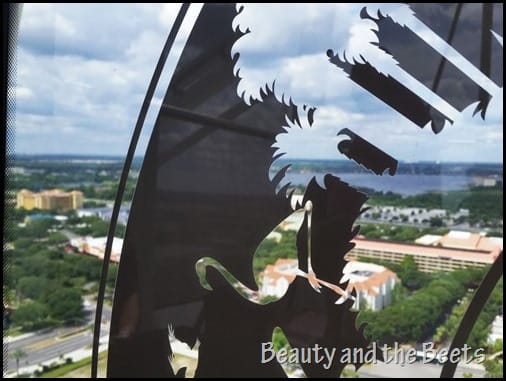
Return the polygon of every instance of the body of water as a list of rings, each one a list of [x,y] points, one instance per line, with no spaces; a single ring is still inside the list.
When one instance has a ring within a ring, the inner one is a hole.
[[[411,195],[423,193],[431,191],[440,191],[459,190],[469,188],[472,184],[472,177],[461,175],[420,175],[400,174],[393,176],[388,175],[379,176],[367,173],[344,173],[340,174],[334,173],[334,175],[353,186],[358,187],[370,188],[378,191],[398,193],[404,195]],[[289,173],[286,174],[286,179],[294,185],[306,185],[315,175],[319,184],[323,184],[323,173]]]

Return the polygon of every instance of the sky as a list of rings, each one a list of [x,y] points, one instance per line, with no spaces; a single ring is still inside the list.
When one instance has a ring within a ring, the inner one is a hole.
[[[24,4],[20,22],[17,63],[15,152],[25,154],[78,154],[125,155],[151,77],[162,48],[179,8],[178,4]],[[370,49],[376,55],[360,28],[369,27],[359,16],[362,5],[295,5],[272,5],[267,12],[262,6],[246,5],[234,22],[234,27],[252,31],[237,41],[232,50],[241,54],[237,66],[241,79],[237,93],[255,97],[260,87],[276,81],[275,91],[278,98],[290,97],[297,103],[316,107],[314,124],[300,129],[287,123],[288,133],[277,136],[277,148],[288,157],[326,159],[346,159],[335,149],[340,138],[335,135],[342,128],[348,127],[400,161],[487,162],[502,162],[503,133],[502,88],[498,88],[485,122],[473,115],[471,106],[464,111],[460,119],[437,135],[427,126],[421,129],[351,81],[343,71],[329,63],[326,53],[328,48],[360,59],[360,53]],[[182,28],[154,98],[153,106],[136,153],[143,155],[153,121],[170,78],[171,71],[201,6],[192,4],[191,12]],[[463,23],[476,12],[469,7],[462,12]]]

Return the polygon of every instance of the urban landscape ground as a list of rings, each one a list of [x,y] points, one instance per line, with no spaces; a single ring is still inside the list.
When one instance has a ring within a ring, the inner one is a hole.
[[[92,210],[111,208],[122,166],[121,160],[100,158],[22,157],[17,159],[10,178],[9,199],[5,224],[7,270],[4,274],[4,340],[7,350],[3,368],[5,376],[47,376],[88,377],[96,293],[100,276],[101,261],[99,257],[82,253],[70,244],[71,240],[81,237],[103,237],[107,235],[109,223],[107,213],[93,214]],[[472,184],[466,189],[403,195],[369,189],[371,209],[359,219],[362,234],[367,238],[409,243],[426,234],[443,235],[452,230],[466,231],[502,238],[502,165],[500,169],[473,167],[467,171],[473,179],[495,179],[489,183]],[[480,269],[454,280],[458,273],[434,276],[417,270],[416,263],[390,264],[401,280],[392,306],[381,311],[361,311],[361,316],[379,325],[371,328],[371,335],[380,342],[387,316],[397,309],[408,308],[409,304],[444,278],[458,292],[447,299],[432,320],[413,322],[423,327],[423,336],[416,341],[407,333],[399,334],[405,345],[417,346],[424,340],[437,342],[441,346],[448,345],[469,299],[486,269]],[[483,347],[493,359],[481,364],[459,365],[457,377],[502,377],[502,341],[490,342],[489,337],[494,318],[502,314],[502,280],[476,326],[471,339],[474,345]],[[16,195],[22,188],[35,192],[53,188],[82,191],[85,202],[79,210],[44,210],[17,208]],[[439,377],[442,365],[417,363],[405,365],[380,363],[363,367],[357,372],[350,368],[342,375],[352,377]],[[282,231],[280,239],[263,243],[258,250],[259,268],[275,263],[282,253],[283,258],[295,257],[294,232]],[[104,375],[112,299],[117,266],[113,263],[107,285],[107,298],[102,319],[100,373]],[[180,348],[172,362],[173,368],[188,367],[187,375],[191,377],[196,366],[198,353],[178,343],[173,348]],[[135,161],[127,186],[124,205],[127,211],[132,198],[141,161]],[[299,173],[326,171],[321,163],[301,163],[301,167],[291,170]],[[124,236],[126,222],[119,224],[116,237]],[[423,167],[419,170],[434,171],[434,167]],[[295,368],[292,375],[301,375]]]

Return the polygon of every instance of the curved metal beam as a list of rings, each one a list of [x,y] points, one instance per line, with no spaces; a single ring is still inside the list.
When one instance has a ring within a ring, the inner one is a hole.
[[[156,67],[153,74],[135,126],[120,179],[111,218],[103,261],[100,281],[97,299],[97,305],[95,317],[92,352],[91,378],[97,378],[98,358],[98,352],[103,305],[105,293],[105,289],[114,234],[116,230],[118,216],[128,176],[142,128],[158,82],[167,59],[188,9],[191,3],[183,3],[163,48]]]
[[[453,353],[454,348],[462,348],[466,342],[476,322],[486,303],[491,295],[493,290],[503,274],[503,254],[502,250],[498,257],[482,281],[474,295],[462,319],[452,343],[450,349],[449,353]],[[453,378],[458,362],[446,361],[441,372],[440,378]]]

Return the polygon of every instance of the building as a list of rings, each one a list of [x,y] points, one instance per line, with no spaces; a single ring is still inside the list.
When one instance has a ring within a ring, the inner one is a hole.
[[[26,216],[24,220],[24,224],[29,224],[35,221],[48,220],[54,220],[60,222],[64,222],[68,220],[68,216],[59,215],[55,215],[44,213],[38,213],[34,214],[31,214]]]
[[[370,263],[366,263],[354,261],[350,261],[343,269],[343,277],[340,282],[349,281],[346,291],[351,294],[353,288],[356,292],[356,296],[353,308],[358,309],[363,309],[367,308],[375,311],[380,310],[387,306],[391,303],[393,289],[398,280],[396,274],[382,266]],[[278,297],[282,297],[286,292],[290,284],[295,278],[298,271],[298,261],[294,259],[279,259],[272,265],[268,265],[262,273],[260,277],[261,281],[260,294],[264,296],[270,295]],[[336,301],[340,297],[339,293],[336,293]]]
[[[298,268],[298,261],[295,259],[278,259],[273,265],[267,265],[260,275],[261,286],[258,292],[262,295],[270,295],[280,297],[284,295],[290,284],[295,279]]]
[[[34,221],[47,220],[51,220],[55,217],[53,215],[49,214],[38,213],[36,214],[32,214],[25,217],[24,222],[26,224],[28,224]]]
[[[394,262],[400,262],[407,255],[413,256],[420,270],[424,272],[449,271],[460,268],[471,267],[479,267],[492,264],[502,250],[502,239],[493,237],[487,237],[477,234],[465,232],[451,232],[444,236],[438,236],[430,235],[422,237],[415,244],[394,242],[381,240],[375,240],[358,237],[354,240],[355,246],[347,255],[348,260],[359,260],[365,258]]]
[[[501,315],[497,315],[494,320],[492,324],[491,331],[488,337],[488,339],[489,343],[493,343],[497,340],[503,340],[503,316]]]
[[[79,191],[75,191],[65,192],[59,189],[46,190],[37,193],[24,189],[17,193],[17,207],[29,210],[37,208],[43,210],[66,209],[76,209],[82,207],[83,203],[83,193]]]
[[[36,193],[34,193],[25,189],[23,189],[17,193],[17,202],[16,207],[19,208],[23,208],[29,210],[33,210],[31,209],[37,208],[37,200]]]
[[[90,237],[80,237],[71,239],[70,244],[73,247],[79,252],[94,256],[99,258],[103,260],[104,256],[107,239],[107,237],[100,237],[96,238]],[[120,258],[123,244],[123,239],[114,237],[112,247],[110,261],[115,263],[119,263]]]
[[[463,231],[457,231],[453,230],[442,236],[440,235],[425,235],[416,240],[415,243],[426,245],[438,246],[448,248],[471,250],[478,250],[493,251],[494,249],[503,247],[503,237],[488,237],[483,233],[474,233]]]
[[[78,209],[77,212],[78,217],[88,217],[95,216],[105,221],[110,221],[112,216],[113,207],[108,206],[106,207],[88,208],[82,209]],[[125,225],[127,224],[130,211],[130,205],[122,205],[119,212],[117,222],[121,224]]]
[[[382,266],[371,263],[367,263],[355,261],[350,261],[345,267],[343,271],[345,275],[345,279],[349,279],[348,290],[355,289],[356,293],[356,298],[353,307],[356,309],[370,309],[374,311],[378,311],[391,304],[392,300],[392,291],[394,287],[399,281],[394,272]]]
[[[502,183],[501,179],[497,176],[475,176],[473,179],[473,185],[481,187],[494,187],[498,185],[500,183]]]

